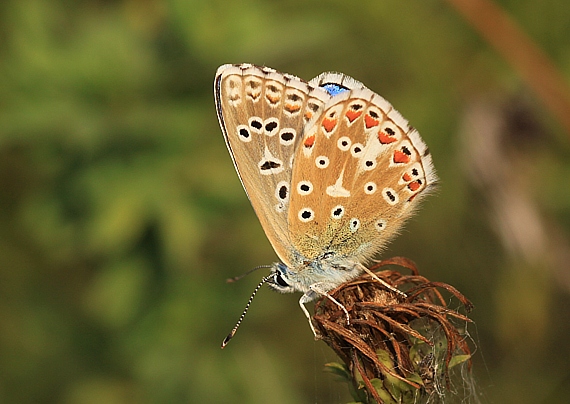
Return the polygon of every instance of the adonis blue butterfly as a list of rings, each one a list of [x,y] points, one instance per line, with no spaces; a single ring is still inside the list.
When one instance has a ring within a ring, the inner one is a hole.
[[[428,149],[415,129],[383,98],[349,76],[332,72],[324,73],[307,82],[297,77],[250,64],[228,65],[218,68],[214,85],[215,101],[219,123],[239,177],[264,230],[280,261],[272,265],[270,275],[264,278],[255,291],[264,283],[280,292],[301,292],[300,305],[306,315],[311,318],[304,304],[320,296],[330,297],[329,291],[367,271],[365,264],[393,238],[437,180]],[[234,334],[246,311],[224,342],[223,347]]]

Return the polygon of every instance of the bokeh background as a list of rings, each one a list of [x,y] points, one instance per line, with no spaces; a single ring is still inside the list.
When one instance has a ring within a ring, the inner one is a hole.
[[[420,132],[430,147],[442,184],[383,256],[401,255],[414,259],[424,276],[454,285],[474,302],[472,337],[477,346],[473,370],[482,403],[566,403],[570,401],[570,128],[565,121],[570,79],[570,7],[566,0],[496,0],[506,16],[523,35],[517,36],[489,17],[487,26],[474,25],[459,0],[314,1],[80,0],[3,0],[0,4],[0,403],[342,403],[350,401],[345,386],[321,370],[334,356],[323,342],[315,342],[294,295],[279,295],[262,288],[236,337],[223,352],[219,343],[233,326],[261,274],[256,273],[233,285],[224,280],[276,259],[238,181],[216,120],[212,91],[215,68],[224,63],[253,62],[309,79],[328,69],[348,73],[388,99]],[[543,80],[555,74],[560,81],[542,94]]]

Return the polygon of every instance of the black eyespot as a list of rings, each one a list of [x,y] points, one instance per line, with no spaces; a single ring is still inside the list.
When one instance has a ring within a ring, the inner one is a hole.
[[[409,149],[405,146],[403,146],[401,150],[402,150],[403,153],[409,156],[411,155],[411,153]]]
[[[240,129],[239,132],[240,136],[243,136],[241,137],[248,139],[250,135],[248,130],[244,128]]]
[[[277,126],[278,125],[277,122],[270,122],[265,125],[265,127],[266,131],[270,132],[274,130]]]
[[[262,123],[261,122],[256,120],[252,120],[251,122],[251,126],[257,129],[258,130],[260,130],[262,126]]]
[[[282,165],[278,163],[273,161],[265,161],[260,167],[261,170],[266,170],[279,168]]]
[[[417,169],[415,168],[413,169],[412,170],[412,174],[415,176],[417,176],[419,173]]]
[[[301,97],[299,95],[295,94],[288,94],[287,98],[292,101],[295,102],[301,99]]]
[[[366,166],[368,167],[372,167],[374,163],[374,162],[369,160],[365,162]]]
[[[351,109],[354,109],[352,110],[357,111],[361,109],[362,107],[362,105],[358,104],[353,104],[351,107]]]
[[[372,111],[370,111],[368,112],[370,116],[374,118],[378,118],[379,116],[376,112]]]
[[[392,128],[386,127],[384,131],[390,136],[394,136],[395,134],[394,130]]]
[[[311,218],[312,214],[310,211],[303,211],[301,214],[301,216],[303,219],[307,219]]]
[[[285,141],[291,141],[294,137],[293,133],[289,132],[285,132],[281,134],[281,138]]]
[[[284,200],[287,196],[288,190],[286,186],[282,186],[279,190],[279,197]]]

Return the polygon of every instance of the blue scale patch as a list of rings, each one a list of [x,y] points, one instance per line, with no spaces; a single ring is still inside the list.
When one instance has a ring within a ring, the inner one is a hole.
[[[349,90],[345,87],[338,84],[330,83],[328,83],[321,86],[321,88],[325,89],[331,96],[335,96]]]

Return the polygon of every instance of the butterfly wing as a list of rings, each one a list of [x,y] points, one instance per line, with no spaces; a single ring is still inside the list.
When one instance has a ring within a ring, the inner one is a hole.
[[[409,126],[407,121],[385,100],[352,78],[336,73],[324,73],[310,82],[326,89],[333,96],[327,103],[321,116],[309,123],[305,129],[293,169],[289,215],[289,223],[293,246],[305,257],[311,260],[331,251],[340,256],[362,261],[374,255],[396,234],[422,198],[437,180],[429,152],[417,131]]]
[[[287,265],[290,261],[290,250],[291,242],[288,231],[287,217],[294,152],[303,134],[303,129],[307,121],[321,113],[325,103],[331,97],[327,92],[319,88],[315,88],[297,77],[279,73],[269,68],[243,64],[243,65],[223,65],[217,71],[214,86],[215,102],[219,121],[226,143],[243,186],[269,240],[280,259]]]

